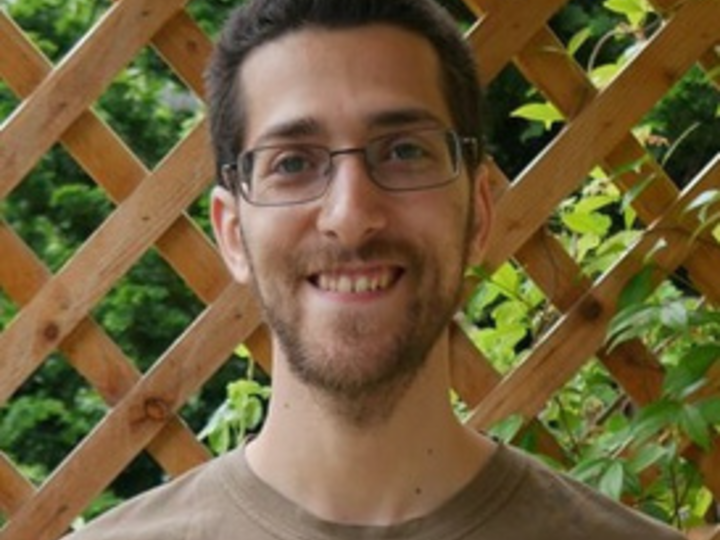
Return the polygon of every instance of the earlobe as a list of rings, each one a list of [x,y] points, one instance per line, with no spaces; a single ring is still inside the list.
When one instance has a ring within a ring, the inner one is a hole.
[[[235,280],[241,283],[248,283],[250,274],[248,261],[240,225],[239,206],[235,196],[227,189],[220,187],[214,187],[211,193],[211,220],[214,233],[221,255],[228,269]]]
[[[472,242],[471,257],[471,264],[480,264],[484,258],[488,245],[493,218],[493,204],[489,181],[489,174],[487,166],[481,165],[476,174],[475,178],[473,198],[474,208],[474,219],[475,219]]]

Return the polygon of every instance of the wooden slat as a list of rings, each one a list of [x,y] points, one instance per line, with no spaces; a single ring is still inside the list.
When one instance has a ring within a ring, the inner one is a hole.
[[[67,264],[18,315],[10,325],[0,336],[0,357],[13,358],[14,362],[0,365],[0,403],[4,402],[47,355],[75,326],[113,284],[199,194],[212,174],[213,166],[208,149],[208,137],[204,121],[196,127],[175,149],[152,176],[138,188],[106,221]]]
[[[517,64],[523,74],[533,83],[569,118],[575,118],[598,93],[583,70],[567,54],[557,54],[562,48],[562,44],[549,29],[541,29],[528,44],[518,57]],[[650,178],[654,179],[633,202],[633,206],[644,223],[652,222],[672,205],[678,194],[677,188],[664,171],[634,138],[631,134],[627,134],[620,142],[601,162],[611,175],[620,170],[626,171],[615,180],[620,188],[626,191]],[[685,264],[692,280],[705,295],[717,305],[720,301],[720,283],[715,277],[716,268],[720,265],[720,254],[698,244]],[[488,257],[491,266],[499,264],[507,254],[504,244],[490,245]],[[628,169],[628,164],[641,164],[637,171]]]
[[[569,310],[584,294],[589,293],[592,283],[579,266],[553,236],[543,228],[537,231],[515,254],[515,258],[523,267],[530,277],[545,293],[549,301],[562,312]],[[635,340],[619,347],[611,353],[600,349],[597,355],[631,398],[640,404],[645,404],[659,397],[663,373],[660,364],[647,350],[641,342]],[[509,185],[509,181],[499,169],[491,166],[492,184],[496,186]],[[466,279],[468,287],[465,298],[477,284],[471,279]],[[494,272],[497,268],[486,266],[487,271]]]
[[[0,511],[10,517],[19,511],[22,506],[30,500],[35,491],[34,487],[15,467],[4,453],[0,451]]]
[[[105,15],[65,59],[28,99],[22,102],[0,131],[0,168],[4,171],[0,184],[0,199],[5,197],[31,169],[42,155],[46,153],[68,127],[101,93],[117,74],[150,39],[153,34],[174,14],[183,7],[187,0],[168,0],[150,3],[144,0],[124,0],[109,8]]]
[[[86,172],[107,190],[113,200],[117,202],[126,199],[144,178],[148,177],[150,173],[103,121],[93,111],[84,111],[61,137],[60,141]],[[228,283],[230,278],[216,250],[189,217],[183,214],[159,240],[157,245],[161,254],[205,304],[211,302]],[[19,97],[26,97],[51,73],[51,65],[4,13],[0,11],[0,47],[8,54],[0,56],[0,74]],[[11,57],[13,62],[6,62]]]
[[[212,44],[192,18],[184,10],[179,12],[168,21],[153,38],[152,43],[156,50],[185,84],[199,96],[204,96],[204,88],[203,73],[212,50]]]
[[[449,344],[450,352],[449,356],[450,374],[453,388],[466,405],[472,409],[501,381],[501,377],[490,364],[488,360],[481,355],[461,328],[457,325],[452,325],[449,334]],[[566,457],[562,448],[541,422],[534,420],[528,423],[527,429],[533,430],[537,435],[537,450],[550,457],[559,463],[566,463]]]
[[[630,129],[711,43],[720,31],[720,4],[715,0],[696,0],[684,5],[617,77],[612,84],[601,93],[572,121],[544,152],[525,170],[498,204],[496,227],[492,237],[493,255],[505,261],[538,228],[557,204],[575,188],[584,175],[610,152]],[[626,99],[631,92],[633,99]],[[682,41],[683,47],[676,46]]]
[[[692,231],[677,227],[678,219],[684,209],[701,191],[720,187],[720,155],[683,193],[672,210],[655,223],[620,261],[594,285],[591,291],[575,304],[538,345],[531,355],[480,404],[473,413],[470,424],[481,429],[513,413],[519,413],[528,418],[537,414],[549,397],[573,375],[578,368],[602,346],[608,322],[615,312],[614,302],[625,283],[642,268],[644,258],[654,247],[660,238],[668,240],[668,247],[655,253],[654,261],[665,272],[671,272],[684,260],[692,244]]]
[[[0,534],[0,540],[53,540],[64,531],[74,518],[135,456],[138,448],[148,443],[165,424],[171,413],[176,411],[220,366],[238,343],[245,339],[256,327],[259,311],[248,290],[232,284],[220,296],[194,323],[132,391],[120,402],[42,487],[34,498],[22,508]],[[92,475],[84,474],[89,468],[93,471]]]
[[[469,32],[467,38],[476,53],[477,66],[482,81],[489,81],[495,78],[513,56],[517,54],[531,37],[544,25],[549,18],[565,4],[567,0],[534,0],[530,2],[523,0],[506,0],[495,5],[494,9],[489,10]],[[481,2],[470,2],[470,4],[475,4],[476,10],[482,10]]]
[[[59,346],[59,350],[65,355],[76,370],[88,380],[108,404],[115,405],[125,395],[140,378],[140,373],[100,326],[90,319],[83,319]],[[14,302],[21,306],[27,304],[49,279],[51,275],[34,254],[8,226],[0,219],[0,250],[8,264],[0,264],[0,285]],[[211,455],[179,418],[174,417],[169,420],[169,426],[161,433],[161,437],[150,444],[148,451],[169,475],[176,476],[207,460]]]

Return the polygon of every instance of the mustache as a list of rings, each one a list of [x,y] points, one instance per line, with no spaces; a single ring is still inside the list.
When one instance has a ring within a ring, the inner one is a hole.
[[[357,248],[349,248],[330,242],[325,242],[306,251],[307,255],[300,253],[297,259],[297,267],[303,270],[304,275],[316,274],[321,271],[329,271],[338,267],[356,264],[370,264],[374,261],[388,261],[406,268],[417,268],[421,266],[425,258],[422,250],[410,242],[403,240],[379,239],[371,239]]]

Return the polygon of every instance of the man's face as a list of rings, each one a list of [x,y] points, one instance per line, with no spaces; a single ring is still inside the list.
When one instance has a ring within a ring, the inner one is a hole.
[[[214,195],[213,218],[223,254],[235,278],[253,284],[276,340],[276,362],[286,362],[299,379],[338,398],[355,399],[407,385],[422,366],[428,352],[455,311],[468,250],[484,242],[488,219],[488,198],[484,180],[480,177],[474,190],[465,171],[457,181],[439,188],[412,192],[386,192],[372,182],[360,154],[335,156],[332,183],[321,200],[285,207],[255,207],[218,189]],[[240,72],[247,123],[245,148],[301,142],[322,145],[332,149],[364,146],[369,140],[390,133],[423,128],[451,128],[450,114],[442,92],[439,62],[430,44],[417,35],[389,26],[376,25],[347,30],[305,29],[261,46],[252,53]]]

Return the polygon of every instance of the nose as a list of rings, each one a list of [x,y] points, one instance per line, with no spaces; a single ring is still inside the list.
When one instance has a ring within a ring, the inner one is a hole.
[[[373,182],[362,155],[337,155],[333,161],[332,181],[322,201],[322,205],[317,222],[318,229],[323,234],[342,244],[345,248],[357,248],[387,226],[387,204],[388,194]]]

